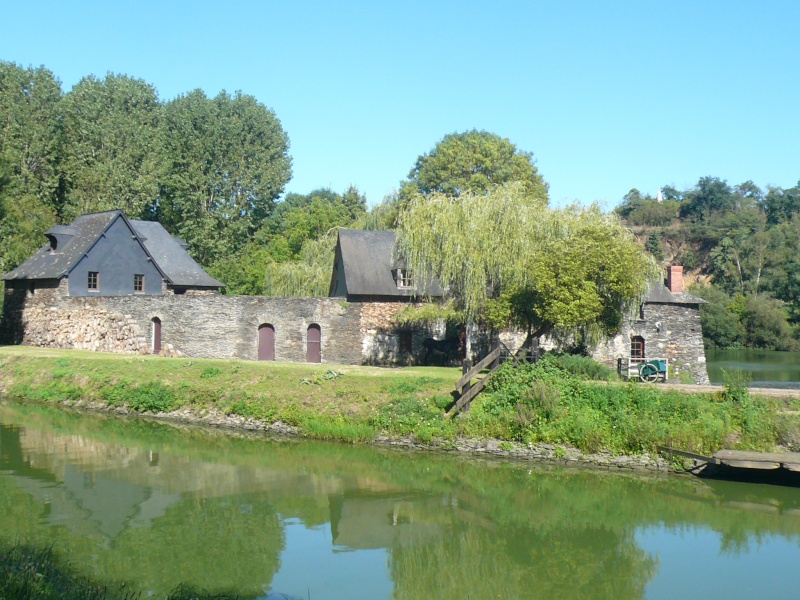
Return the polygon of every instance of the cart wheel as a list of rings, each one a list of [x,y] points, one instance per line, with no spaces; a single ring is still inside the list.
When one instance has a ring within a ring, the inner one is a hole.
[[[644,364],[641,368],[639,373],[641,381],[646,382],[656,382],[659,378],[659,374],[658,370],[656,366],[652,364]]]

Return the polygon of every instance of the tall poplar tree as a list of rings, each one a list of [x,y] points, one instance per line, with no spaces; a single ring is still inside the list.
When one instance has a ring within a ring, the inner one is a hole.
[[[159,188],[159,181],[162,171],[161,141],[159,134],[159,123],[161,108],[156,91],[153,86],[141,80],[122,75],[108,74],[103,80],[90,75],[82,79],[65,97],[63,103],[65,138],[64,158],[61,166],[69,190],[63,216],[66,222],[81,214],[121,208],[130,218],[147,218],[152,216]]]
[[[288,153],[289,140],[274,112],[258,102],[251,96],[238,92],[231,96],[224,91],[210,99],[199,89],[172,100],[165,105],[163,128],[167,174],[161,187],[157,211],[158,219],[173,233],[179,235],[188,242],[193,256],[203,264],[209,264],[220,256],[229,256],[243,247],[274,208],[275,203],[291,176],[291,160]]]

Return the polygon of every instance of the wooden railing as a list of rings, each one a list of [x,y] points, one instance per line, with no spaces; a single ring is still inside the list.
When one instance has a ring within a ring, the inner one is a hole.
[[[473,366],[469,360],[464,360],[463,374],[456,384],[455,389],[459,395],[458,399],[448,412],[446,416],[451,416],[462,410],[468,410],[471,403],[484,388],[495,371],[506,359],[510,358],[517,362],[532,360],[536,362],[538,355],[538,346],[532,355],[516,355],[500,342],[495,349]],[[490,371],[472,385],[472,380],[488,367]]]

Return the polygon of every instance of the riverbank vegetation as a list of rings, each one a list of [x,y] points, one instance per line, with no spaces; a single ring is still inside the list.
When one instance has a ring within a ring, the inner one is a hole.
[[[613,372],[585,358],[551,356],[536,365],[504,365],[469,412],[450,419],[445,415],[453,400],[452,391],[459,369],[436,367],[393,369],[367,367],[141,357],[8,347],[0,349],[0,391],[7,397],[50,403],[116,408],[143,413],[170,413],[173,417],[214,415],[236,417],[255,423],[283,423],[312,438],[370,442],[379,437],[410,438],[421,443],[450,447],[460,438],[490,438],[517,444],[559,444],[590,452],[606,451],[620,455],[654,451],[661,444],[707,454],[721,448],[771,450],[777,446],[800,450],[800,401],[751,397],[744,383],[731,376],[726,387],[715,393],[690,394],[651,385],[619,382]]]

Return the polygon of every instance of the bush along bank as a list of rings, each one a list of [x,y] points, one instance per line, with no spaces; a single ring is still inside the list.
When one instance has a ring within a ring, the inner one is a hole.
[[[660,444],[708,455],[721,447],[772,451],[777,445],[797,450],[800,434],[796,407],[782,401],[751,398],[743,382],[732,380],[717,394],[686,394],[649,385],[588,379],[614,377],[613,373],[585,359],[551,356],[534,365],[503,365],[469,412],[450,419],[444,415],[454,400],[449,393],[460,373],[455,369],[387,369],[231,361],[116,357],[61,351],[53,357],[28,348],[17,354],[3,348],[0,354],[0,391],[8,397],[126,413],[131,412],[213,425],[299,434],[319,439],[370,442],[426,449],[452,450],[576,464],[585,463],[607,467],[670,469],[670,465],[654,453]]]
[[[504,365],[487,386],[487,392],[468,414],[469,428],[480,436],[531,443],[569,444],[586,452],[609,451],[620,455],[654,451],[657,445],[665,445],[708,455],[721,448],[772,451],[778,446],[796,450],[800,441],[800,421],[795,413],[798,407],[781,400],[750,397],[746,381],[735,375],[728,376],[725,387],[715,394],[688,394],[637,383],[604,383],[589,381],[560,367],[556,360],[545,359],[534,365]]]

